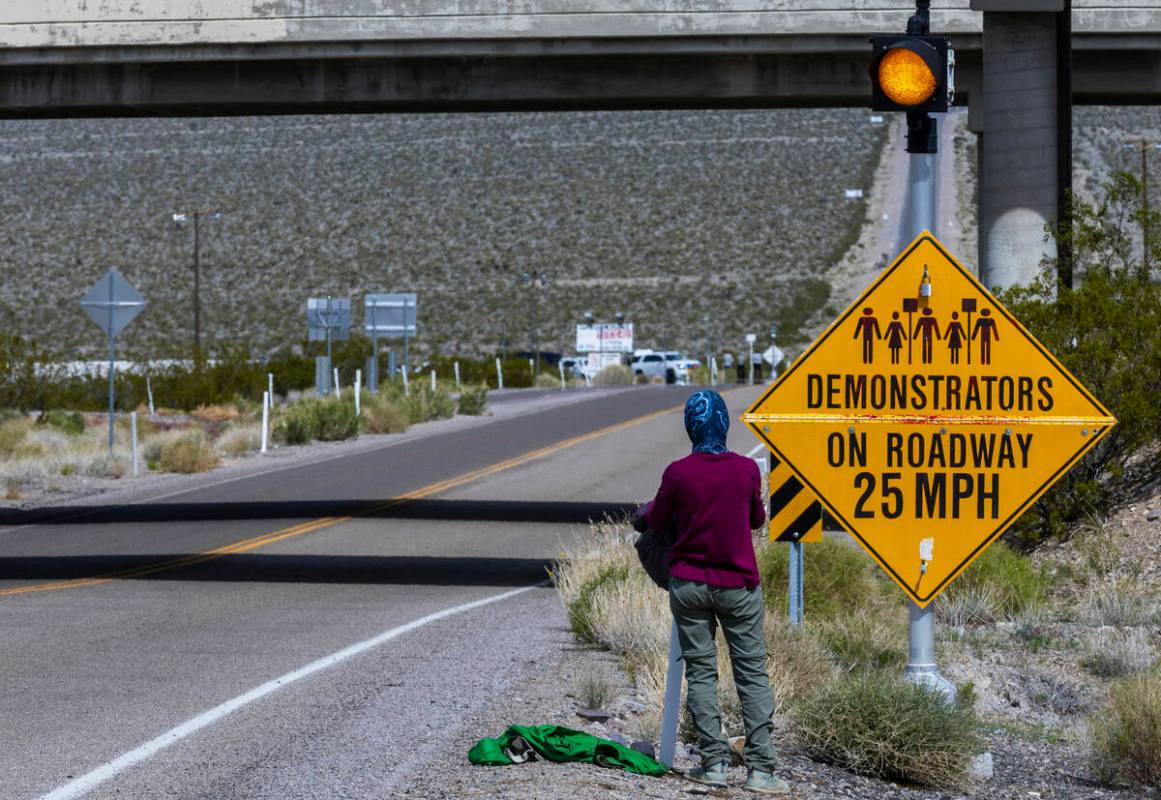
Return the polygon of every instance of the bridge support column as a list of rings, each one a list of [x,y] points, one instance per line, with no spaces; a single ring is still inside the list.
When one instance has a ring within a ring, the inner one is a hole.
[[[981,121],[979,185],[979,268],[981,281],[989,288],[1027,283],[1039,274],[1041,258],[1056,258],[1056,243],[1044,241],[1045,225],[1060,219],[1063,190],[1071,184],[1071,108],[1067,70],[1059,69],[1057,28],[1067,4],[1061,0],[972,0],[971,9],[983,11],[983,47],[980,109],[972,109],[977,124]]]

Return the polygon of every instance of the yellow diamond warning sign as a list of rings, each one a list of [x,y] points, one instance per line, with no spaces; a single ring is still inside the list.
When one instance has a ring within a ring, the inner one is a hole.
[[[1107,410],[929,233],[924,233],[845,311],[745,414],[742,418],[920,607],[926,605],[1081,457],[1116,423]]]

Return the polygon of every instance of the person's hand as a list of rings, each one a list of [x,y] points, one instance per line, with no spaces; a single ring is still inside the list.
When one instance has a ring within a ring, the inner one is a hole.
[[[630,522],[633,529],[639,533],[644,533],[647,529],[646,517],[652,505],[652,501],[638,506],[636,510],[632,514]]]

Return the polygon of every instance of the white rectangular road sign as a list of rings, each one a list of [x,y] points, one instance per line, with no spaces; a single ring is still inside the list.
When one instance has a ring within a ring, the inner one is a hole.
[[[594,352],[615,353],[631,353],[633,349],[633,323],[617,324],[600,323],[595,325],[577,325],[577,351],[584,353]]]
[[[364,331],[369,336],[377,336],[383,338],[393,338],[406,336],[415,337],[417,332],[417,295],[413,293],[382,293],[366,295],[364,307]]]

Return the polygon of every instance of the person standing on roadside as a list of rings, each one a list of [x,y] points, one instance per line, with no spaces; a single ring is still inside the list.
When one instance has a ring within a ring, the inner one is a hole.
[[[692,443],[692,453],[665,468],[659,489],[644,518],[651,530],[676,530],[670,554],[670,606],[676,622],[687,681],[687,704],[696,732],[703,765],[688,772],[689,780],[724,789],[731,753],[722,729],[717,690],[716,630],[720,624],[730,653],[734,678],[740,700],[746,739],[743,755],[748,771],[745,789],[762,794],[785,794],[790,785],[773,774],[776,763],[772,740],[774,697],[766,670],[766,648],[763,630],[764,608],[751,532],[766,520],[760,475],[755,461],[726,449],[729,414],[722,396],[711,390],[700,390],[689,397],[684,410],[685,429]]]

